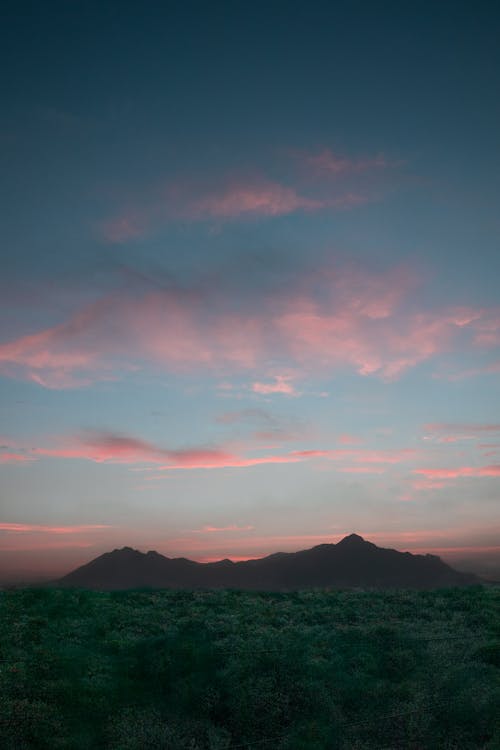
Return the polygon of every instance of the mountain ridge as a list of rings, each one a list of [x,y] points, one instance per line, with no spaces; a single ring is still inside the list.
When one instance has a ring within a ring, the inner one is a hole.
[[[105,553],[64,576],[55,583],[60,586],[107,590],[142,588],[169,588],[180,589],[233,588],[249,590],[292,590],[312,588],[433,588],[470,585],[481,582],[475,575],[456,571],[435,555],[417,555],[377,546],[356,534],[350,534],[337,543],[327,543],[295,552],[277,552],[264,557],[235,562],[226,559],[205,563],[197,562],[184,557],[169,558],[153,550],[143,553],[128,546]]]

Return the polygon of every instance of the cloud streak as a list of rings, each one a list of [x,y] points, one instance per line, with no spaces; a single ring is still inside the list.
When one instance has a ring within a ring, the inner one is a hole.
[[[491,341],[478,343],[478,334],[485,324],[491,329],[498,316],[494,309],[453,308],[431,312],[416,312],[403,303],[415,284],[414,276],[401,269],[376,274],[350,267],[336,269],[326,268],[299,281],[295,287],[268,292],[256,301],[253,309],[243,310],[239,304],[237,290],[222,305],[212,289],[205,294],[172,288],[133,294],[111,294],[84,307],[65,322],[0,344],[0,373],[12,377],[26,379],[48,388],[82,387],[97,380],[115,379],[146,368],[172,372],[200,372],[217,377],[246,372],[258,375],[251,387],[259,395],[300,395],[293,382],[299,377],[342,370],[389,380],[397,379],[407,370],[438,355],[456,348],[489,346]],[[262,377],[270,363],[274,363],[268,379]],[[294,372],[294,378],[279,373]]]
[[[366,464],[397,464],[405,461],[412,460],[416,457],[417,453],[414,449],[384,450],[373,450],[361,449],[357,450],[341,449],[305,449],[307,450],[295,451],[291,454],[305,458],[324,458],[336,461],[343,460],[358,462]],[[365,467],[363,469],[357,473],[365,472]]]
[[[127,201],[114,215],[102,222],[99,233],[109,243],[122,243],[139,239],[168,223],[178,221],[190,222],[247,220],[259,217],[269,218],[284,216],[298,212],[316,212],[322,210],[344,210],[356,207],[373,198],[365,191],[361,191],[356,179],[362,174],[375,173],[390,166],[397,166],[382,155],[366,159],[353,159],[335,154],[327,148],[316,154],[298,155],[298,162],[303,169],[289,175],[288,183],[269,178],[264,172],[235,175],[216,175],[211,179],[183,178],[143,188],[147,199],[137,195]],[[315,181],[304,179],[304,167],[307,174],[321,178]],[[336,180],[323,181],[325,176]]]
[[[24,464],[28,463],[33,460],[33,457],[28,456],[24,454],[7,451],[0,451],[0,464]]]
[[[346,473],[383,473],[385,465],[394,465],[414,460],[417,452],[412,449],[388,450],[348,449],[326,449],[316,448],[290,451],[281,453],[268,452],[271,447],[258,449],[258,455],[252,455],[255,451],[236,451],[223,446],[198,446],[179,448],[164,448],[139,438],[108,432],[88,431],[76,436],[68,436],[54,444],[32,448],[29,454],[31,460],[44,459],[88,460],[97,463],[121,464],[146,471],[154,471],[154,479],[161,477],[162,472],[199,469],[247,468],[263,465],[294,464],[318,459],[340,463],[339,471]]]
[[[374,170],[385,169],[390,166],[396,166],[400,163],[388,161],[382,153],[372,158],[360,159],[353,159],[336,154],[328,147],[316,154],[310,154],[302,156],[301,160],[303,164],[314,172],[321,174],[326,174],[336,177],[357,174]]]
[[[500,477],[500,464],[495,465],[490,465],[479,467],[464,466],[452,468],[421,468],[413,470],[414,473],[422,475],[428,479],[433,480],[445,479],[489,477]]]
[[[274,217],[283,216],[300,211],[316,211],[327,208],[336,209],[343,209],[358,205],[364,201],[361,197],[351,193],[330,198],[315,198],[302,195],[293,187],[261,178],[228,182],[221,185],[201,186],[194,184],[172,184],[163,189],[149,205],[133,205],[102,223],[100,228],[103,238],[109,243],[122,243],[141,238],[157,227],[172,221],[229,221],[237,219],[250,219],[260,217]]]
[[[37,533],[61,535],[72,534],[79,534],[91,531],[108,529],[113,526],[98,524],[67,526],[54,526],[39,524],[13,523],[0,523],[0,532],[15,533]]]
[[[294,188],[287,187],[273,182],[263,181],[254,185],[236,184],[213,194],[203,197],[199,201],[185,207],[186,216],[195,219],[211,218],[216,219],[231,219],[243,216],[279,216],[289,214],[301,210],[310,211],[325,208],[329,204],[323,200],[316,200],[299,195]]]
[[[274,382],[261,382],[257,381],[252,384],[252,392],[262,395],[281,394],[291,396],[299,395],[292,383],[290,382],[291,378],[287,376],[278,375],[274,377]]]
[[[447,443],[451,443],[478,438],[482,435],[500,433],[500,424],[490,423],[430,423],[423,426],[426,433],[424,439],[434,440],[438,442]]]
[[[200,447],[169,449],[161,448],[141,439],[110,433],[87,433],[80,437],[67,439],[62,446],[34,448],[33,457],[73,459],[84,459],[98,463],[133,464],[156,465],[156,471],[163,471],[195,469],[241,468],[267,464],[296,463],[302,460],[300,456],[293,454],[253,456],[243,456],[220,447]]]

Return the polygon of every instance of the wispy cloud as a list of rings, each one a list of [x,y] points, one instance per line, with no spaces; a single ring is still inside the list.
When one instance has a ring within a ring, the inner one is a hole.
[[[251,456],[237,454],[222,447],[197,447],[166,449],[137,438],[111,433],[89,432],[77,437],[66,439],[56,446],[35,448],[32,452],[33,457],[41,457],[71,459],[84,459],[100,463],[105,463],[157,465],[156,470],[162,471],[189,469],[242,468],[266,464],[295,463],[301,460],[300,456],[292,454]]]
[[[33,457],[26,455],[26,454],[0,450],[0,464],[25,464],[33,461]]]
[[[366,464],[396,464],[415,459],[417,452],[413,449],[385,450],[374,450],[360,449],[356,450],[342,449],[305,449],[307,450],[295,451],[291,454],[305,458],[323,458],[338,461],[358,462]]]
[[[374,170],[385,169],[391,166],[397,166],[402,163],[389,161],[383,154],[368,158],[359,158],[355,159],[335,153],[330,148],[326,148],[314,154],[304,154],[299,157],[301,162],[307,167],[319,173],[326,173],[336,177],[346,175],[351,175]]]
[[[0,523],[0,532],[15,533],[35,533],[62,535],[71,534],[79,534],[91,531],[113,528],[112,526],[99,524],[64,526],[54,526],[39,524],[13,523]]]
[[[346,433],[338,435],[337,441],[343,445],[358,445],[363,444],[364,440],[358,436]]]
[[[414,469],[413,472],[422,475],[431,480],[464,478],[473,477],[500,477],[500,464],[478,467],[465,466],[450,468],[424,468]]]
[[[431,423],[424,425],[425,434],[423,439],[443,443],[452,443],[467,440],[472,440],[477,438],[482,435],[500,433],[500,424],[492,423]]]
[[[247,215],[276,216],[285,215],[301,210],[311,211],[323,208],[329,204],[325,201],[309,198],[299,195],[294,188],[284,186],[273,182],[262,181],[254,185],[236,184],[220,191],[206,196],[191,205],[186,206],[186,214],[191,218],[205,218],[226,219],[235,218]]]
[[[252,384],[252,391],[261,395],[280,394],[292,396],[299,395],[297,391],[291,382],[291,378],[288,376],[276,375],[273,382],[263,382],[257,381]]]
[[[0,374],[31,380],[47,388],[66,388],[83,386],[97,380],[113,379],[144,368],[157,368],[171,372],[200,371],[218,378],[245,371],[256,377],[251,388],[260,395],[298,395],[296,380],[303,376],[349,369],[364,376],[376,376],[389,381],[400,377],[406,370],[454,348],[478,347],[477,334],[487,320],[490,328],[497,317],[495,310],[460,308],[419,312],[404,304],[415,283],[414,276],[401,268],[378,274],[358,268],[345,267],[336,269],[326,268],[297,281],[295,287],[268,291],[256,301],[253,309],[241,309],[236,288],[222,307],[213,290],[202,293],[173,288],[130,294],[111,294],[86,306],[62,323],[0,344]]]
[[[346,473],[382,473],[383,466],[414,460],[417,454],[413,449],[383,450],[314,448],[275,453],[276,445],[255,447],[255,443],[235,449],[221,445],[181,447],[163,447],[140,438],[109,432],[87,431],[76,435],[47,440],[47,444],[32,448],[28,455],[33,459],[75,459],[92,461],[98,463],[122,464],[140,471],[154,472],[154,480],[165,472],[184,470],[236,468],[248,468],[262,465],[285,464],[294,464],[318,459],[336,462],[339,471]]]
[[[269,455],[254,457],[245,457],[223,452],[214,451],[205,453],[203,452],[199,453],[190,451],[177,451],[172,457],[170,462],[161,467],[165,470],[196,469],[237,468],[242,468],[268,464],[276,464],[297,463],[302,459],[292,454],[278,455]]]
[[[500,359],[499,361],[495,361],[476,367],[472,367],[451,371],[447,370],[443,371],[439,371],[434,374],[434,377],[438,379],[445,379],[451,381],[458,381],[469,378],[500,374]],[[478,342],[476,337],[475,342],[477,344],[481,342],[481,337]],[[490,344],[490,341],[486,340],[486,343]]]
[[[140,238],[173,221],[228,221],[285,216],[297,212],[314,212],[322,210],[344,210],[356,207],[373,199],[372,192],[361,189],[354,178],[397,165],[381,155],[365,159],[354,159],[334,154],[330,149],[326,148],[315,154],[297,154],[288,167],[289,181],[281,182],[269,177],[265,170],[260,172],[243,170],[239,175],[215,175],[211,178],[182,177],[174,181],[160,182],[156,185],[144,186],[142,193],[129,198],[108,218],[101,223],[99,231],[107,242],[121,243]],[[298,172],[292,168],[297,164],[321,178],[335,176],[335,181],[321,179],[312,184],[310,179],[304,179],[303,169]]]
[[[359,204],[362,199],[351,194],[342,195],[334,198],[317,198],[301,195],[296,188],[268,180],[264,178],[248,179],[202,186],[194,184],[167,185],[148,205],[133,204],[103,222],[99,227],[104,239],[111,243],[121,243],[140,238],[157,228],[167,223],[180,220],[193,222],[204,221],[229,221],[237,219],[284,216],[299,211],[316,211],[327,208],[344,209]]]

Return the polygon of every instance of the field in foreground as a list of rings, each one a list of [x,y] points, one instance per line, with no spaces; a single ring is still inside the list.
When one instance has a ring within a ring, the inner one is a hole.
[[[79,750],[220,750],[272,748],[279,750],[419,748],[500,750],[500,588],[473,588],[422,592],[351,592],[245,593],[234,591],[142,591],[103,593],[75,590],[29,589],[0,592],[0,747],[4,750],[33,748]]]

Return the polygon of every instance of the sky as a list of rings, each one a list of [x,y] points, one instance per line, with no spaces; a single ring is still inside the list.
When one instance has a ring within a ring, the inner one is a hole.
[[[151,3],[80,0],[32,2],[4,2],[1,40],[0,191],[0,580],[58,576],[106,551],[125,545],[203,561],[228,557],[234,560],[311,547],[355,532],[380,545],[439,555],[452,564],[500,577],[500,220],[498,210],[500,187],[500,12],[494,3],[428,2],[185,2]]]

